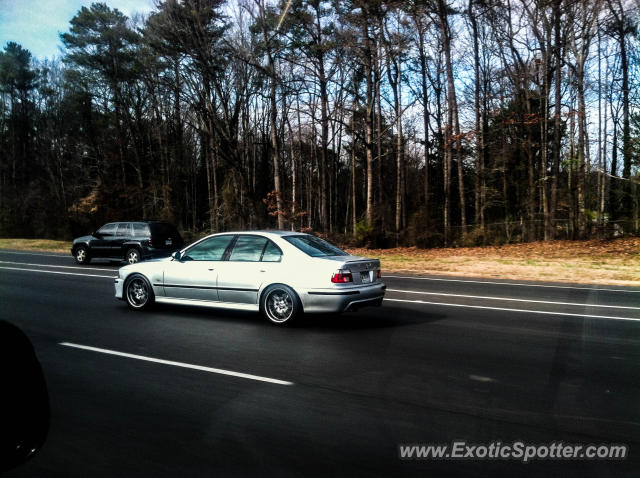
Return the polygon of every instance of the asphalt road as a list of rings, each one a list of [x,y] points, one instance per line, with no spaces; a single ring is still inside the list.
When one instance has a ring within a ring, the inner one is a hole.
[[[640,289],[429,277],[384,277],[389,290],[382,306],[336,316],[308,317],[295,328],[277,328],[256,314],[162,305],[149,312],[135,312],[113,298],[113,280],[118,264],[97,263],[81,268],[67,255],[0,251],[0,318],[18,325],[33,342],[48,384],[52,411],[51,429],[45,446],[33,460],[7,474],[12,477],[233,476],[405,476],[556,476],[605,477],[638,476],[640,464]],[[510,442],[625,443],[631,450],[625,461],[537,461],[527,464],[511,461],[400,460],[400,444],[445,444],[460,439],[470,443]]]

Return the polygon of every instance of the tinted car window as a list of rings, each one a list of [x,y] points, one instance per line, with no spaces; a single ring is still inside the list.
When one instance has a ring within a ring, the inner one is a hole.
[[[281,250],[272,241],[268,241],[268,243],[263,253],[262,258],[262,262],[280,262],[282,254]]]
[[[292,236],[284,236],[285,241],[286,240],[296,247],[312,257],[335,256],[345,256],[349,254],[326,241],[315,236],[307,235],[296,235]]]
[[[150,226],[152,234],[164,237],[179,237],[179,234],[176,228],[170,224],[164,223],[151,223]]]
[[[115,234],[116,227],[116,223],[112,223],[104,225],[97,232],[103,235],[111,235]]]
[[[260,261],[264,249],[267,242],[266,238],[259,236],[240,236],[237,240],[229,259],[231,261]]]
[[[222,260],[223,255],[233,236],[229,235],[223,236],[216,236],[203,241],[188,249],[183,256],[183,260],[210,261],[218,261]]]
[[[150,233],[149,228],[147,224],[139,223],[133,223],[133,232],[134,236],[138,237],[141,236],[146,236],[150,235]]]
[[[117,236],[129,236],[131,235],[130,224],[128,223],[119,223],[117,228],[116,235]]]

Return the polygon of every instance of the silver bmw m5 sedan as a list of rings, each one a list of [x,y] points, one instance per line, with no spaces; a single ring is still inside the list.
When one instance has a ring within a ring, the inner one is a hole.
[[[303,313],[337,313],[365,306],[380,306],[387,288],[381,281],[380,261],[351,255],[324,240],[312,235],[285,231],[254,231],[212,234],[175,253],[169,258],[147,261],[121,267],[115,283],[115,295],[134,309],[143,309],[155,303],[187,304],[262,312],[267,319],[278,325],[289,324]]]

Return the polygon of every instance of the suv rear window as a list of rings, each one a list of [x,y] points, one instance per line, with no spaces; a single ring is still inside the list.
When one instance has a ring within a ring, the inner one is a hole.
[[[133,233],[135,237],[145,236],[149,236],[150,235],[150,231],[148,225],[143,223],[134,223],[132,224],[133,228]]]
[[[292,235],[282,237],[296,247],[312,257],[341,256],[347,256],[349,254],[335,246],[324,240],[315,236],[309,235]]]

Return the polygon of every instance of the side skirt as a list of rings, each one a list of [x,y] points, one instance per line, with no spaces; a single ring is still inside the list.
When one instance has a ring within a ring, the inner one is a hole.
[[[156,296],[155,301],[157,303],[164,303],[182,305],[194,305],[213,308],[228,309],[252,311],[258,312],[259,308],[258,304],[250,304],[234,303],[211,301],[192,299],[188,299],[165,297],[160,297]]]

